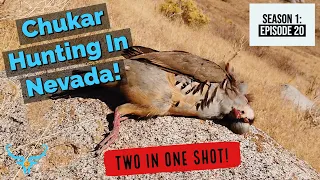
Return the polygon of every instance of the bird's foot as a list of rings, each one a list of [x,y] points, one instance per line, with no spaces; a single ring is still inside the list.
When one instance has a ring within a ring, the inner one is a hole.
[[[117,108],[114,113],[114,119],[113,124],[114,126],[112,132],[104,139],[99,143],[97,152],[95,153],[98,155],[99,155],[103,154],[108,147],[118,139],[120,126],[120,122],[127,119],[127,117],[121,117],[121,115],[118,110]]]

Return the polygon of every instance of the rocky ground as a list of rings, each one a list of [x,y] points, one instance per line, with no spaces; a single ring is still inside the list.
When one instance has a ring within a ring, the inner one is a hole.
[[[114,144],[109,149],[117,149],[139,147],[207,142],[228,141],[239,141],[241,145],[241,165],[235,168],[184,172],[149,174],[145,175],[114,177],[106,177],[103,162],[103,157],[95,157],[92,150],[102,138],[104,134],[109,132],[107,115],[113,113],[102,101],[95,99],[72,98],[68,99],[49,100],[25,105],[21,96],[20,85],[17,80],[5,78],[5,72],[0,72],[0,140],[1,144],[0,151],[0,179],[89,179],[218,179],[320,179],[320,175],[306,163],[284,149],[265,133],[253,127],[250,134],[246,136],[234,134],[226,128],[209,121],[180,117],[162,117],[140,120],[129,119],[121,124],[120,133],[120,139]],[[33,155],[42,151],[41,144],[47,144],[49,149],[46,157],[42,158],[39,163],[33,167],[29,176],[24,176],[18,165],[5,153],[4,146],[12,143],[12,153],[28,156],[31,151]]]

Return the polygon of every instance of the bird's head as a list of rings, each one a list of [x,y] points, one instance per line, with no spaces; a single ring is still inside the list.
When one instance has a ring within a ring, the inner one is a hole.
[[[243,134],[249,131],[250,125],[253,124],[254,120],[254,112],[252,108],[248,105],[245,106],[236,108],[233,108],[228,117],[229,117],[231,121],[230,125],[230,129],[235,133],[239,134]]]
[[[250,94],[248,94],[248,88],[247,84],[243,83],[244,82],[240,83],[234,81],[234,82],[223,84],[223,88],[225,89],[226,94],[231,101],[228,101],[232,103],[230,103],[228,109],[229,109],[228,113],[226,117],[229,122],[230,122],[229,126],[231,130],[235,133],[239,134],[243,134],[249,131],[251,123],[252,125],[255,117],[254,112],[249,103],[253,100],[253,96]],[[228,67],[227,65],[226,70],[232,78],[234,78],[233,67],[231,70],[229,65]]]
[[[239,94],[236,97],[232,102],[231,110],[226,116],[226,118],[229,123],[229,128],[235,133],[239,134],[243,134],[249,131],[250,127],[253,123],[255,117],[254,112],[249,103],[251,99],[249,101],[248,95]]]

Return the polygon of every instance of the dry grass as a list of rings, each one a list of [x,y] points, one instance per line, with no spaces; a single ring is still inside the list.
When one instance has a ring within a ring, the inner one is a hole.
[[[318,139],[320,132],[320,126],[311,126],[303,113],[297,111],[289,105],[281,100],[280,95],[280,85],[289,82],[305,93],[310,90],[311,82],[311,77],[320,77],[320,59],[319,52],[320,46],[314,47],[299,48],[287,47],[262,47],[258,48],[250,47],[246,44],[243,51],[231,62],[235,68],[239,78],[244,80],[249,83],[250,91],[256,96],[253,105],[257,117],[256,126],[266,132],[282,145],[296,154],[301,158],[308,162],[319,171],[320,169],[320,142]],[[210,25],[204,28],[196,30],[180,23],[171,21],[161,15],[158,8],[158,3],[163,1],[139,0],[132,2],[128,0],[107,0],[109,1],[96,0],[89,3],[107,2],[109,17],[110,17],[112,29],[131,28],[132,37],[135,45],[148,46],[160,50],[184,50],[218,62],[222,62],[228,60],[235,52],[234,47],[239,42],[239,38],[244,36],[248,38],[248,0],[230,0],[226,1],[208,0],[198,1],[198,5],[203,9],[206,14],[211,13],[211,17],[212,21]],[[0,50],[18,48],[17,42],[17,38],[12,35],[15,30],[4,26],[11,25],[13,21],[7,20],[8,22],[0,22],[2,32],[6,34],[0,43]],[[69,3],[81,6],[80,0],[74,0]],[[319,88],[319,82],[315,82],[313,90]],[[314,92],[309,92],[310,99]],[[265,1],[259,0],[259,2],[267,2]],[[319,39],[316,40],[318,45]]]
[[[180,19],[180,20],[189,25],[195,27],[201,27],[208,24],[210,21],[208,17],[204,14],[203,14],[201,10],[193,0],[179,0],[175,1],[171,0],[164,0],[166,1],[161,4],[159,9],[161,13],[172,20]]]

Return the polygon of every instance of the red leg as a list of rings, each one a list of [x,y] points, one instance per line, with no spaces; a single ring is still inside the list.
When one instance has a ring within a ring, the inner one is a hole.
[[[113,143],[118,139],[119,132],[120,126],[120,122],[127,119],[127,117],[121,117],[121,115],[118,110],[118,108],[117,108],[114,113],[114,119],[113,124],[114,126],[112,131],[104,140],[99,143],[99,147],[100,147],[98,151],[96,152],[99,154],[103,154],[104,151]]]

